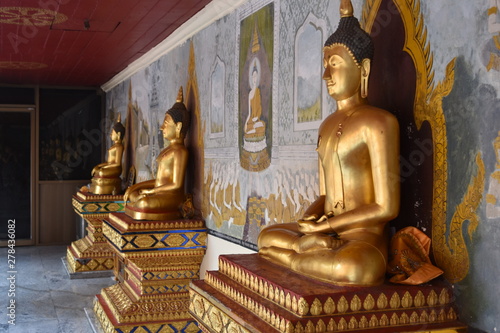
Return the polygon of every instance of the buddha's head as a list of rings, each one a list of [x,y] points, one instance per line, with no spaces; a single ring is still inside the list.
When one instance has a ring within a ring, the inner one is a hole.
[[[325,72],[323,78],[326,82],[329,94],[337,100],[339,100],[349,97],[361,88],[361,93],[362,97],[366,97],[367,93],[367,85],[371,62],[373,58],[374,48],[371,37],[361,28],[358,20],[353,15],[352,5],[350,0],[341,0],[341,4],[340,9],[341,17],[338,28],[326,41],[323,49],[324,55],[324,62]]]
[[[111,137],[114,142],[122,141],[125,134],[125,128],[123,124],[121,122],[121,114],[118,114],[118,116],[117,120],[112,129],[112,132]]]
[[[183,92],[182,87],[180,87],[177,99],[175,104],[166,112],[164,121],[160,129],[163,131],[165,138],[170,140],[176,138],[184,138],[189,128],[190,124],[190,114],[187,109],[183,101]]]

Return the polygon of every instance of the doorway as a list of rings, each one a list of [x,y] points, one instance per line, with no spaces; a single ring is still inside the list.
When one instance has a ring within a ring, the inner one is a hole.
[[[36,240],[35,233],[35,209],[36,177],[35,173],[36,157],[35,132],[35,105],[0,105],[0,246],[5,246],[8,239],[15,239],[15,245],[34,245]]]

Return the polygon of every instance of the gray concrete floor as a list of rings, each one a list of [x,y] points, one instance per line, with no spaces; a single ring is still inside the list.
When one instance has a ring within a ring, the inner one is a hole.
[[[15,247],[15,282],[12,286],[8,278],[11,270],[8,265],[8,248],[0,248],[0,333],[93,333],[92,328],[86,315],[84,309],[92,311],[92,305],[95,295],[100,293],[101,289],[116,283],[111,277],[82,279],[70,279],[61,259],[66,256],[66,246],[42,246],[38,247]],[[8,324],[9,319],[7,307],[11,299],[15,299],[15,325]],[[15,296],[9,296],[9,290],[13,285],[15,290]]]

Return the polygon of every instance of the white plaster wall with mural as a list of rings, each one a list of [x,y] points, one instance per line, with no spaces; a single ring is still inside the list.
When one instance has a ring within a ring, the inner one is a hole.
[[[164,146],[159,126],[167,109],[173,105],[179,88],[195,81],[199,122],[194,129],[199,135],[202,181],[197,194],[200,198],[200,210],[210,231],[207,254],[201,270],[217,269],[217,256],[223,253],[253,253],[256,249],[256,236],[265,225],[296,220],[307,206],[318,194],[316,143],[318,126],[327,115],[335,111],[335,104],[327,94],[322,81],[322,44],[335,29],[339,20],[338,0],[238,0],[215,0],[165,41],[103,86],[107,96],[106,117],[114,118],[119,112],[129,127],[135,151],[128,158],[137,169],[138,181],[152,178],[155,172],[154,159]],[[447,234],[452,221],[459,219],[469,266],[462,279],[453,283],[461,320],[477,331],[492,332],[500,330],[500,301],[496,279],[500,273],[500,0],[476,2],[461,0],[396,0],[413,9],[421,17],[432,59],[433,81],[435,85],[446,80],[448,63],[454,62],[453,88],[442,100],[447,142],[447,197],[445,217]],[[366,9],[381,0],[352,0],[355,14],[359,19]],[[397,13],[389,11],[378,16],[372,29],[385,29]],[[469,200],[476,202],[472,214],[462,214],[463,202]],[[467,199],[469,187],[475,187],[479,195]],[[255,102],[256,93],[260,96],[260,103]]]

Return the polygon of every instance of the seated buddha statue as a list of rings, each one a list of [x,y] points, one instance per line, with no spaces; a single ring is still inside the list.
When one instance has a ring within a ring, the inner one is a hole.
[[[162,130],[164,138],[168,141],[167,146],[159,154],[156,160],[157,166],[157,173],[155,179],[150,180],[138,183],[129,187],[125,192],[124,199],[127,202],[125,210],[126,214],[137,220],[168,220],[182,217],[182,206],[186,202],[187,196],[184,189],[185,177],[188,159],[188,151],[184,144],[184,139],[190,124],[190,115],[183,102],[183,93],[181,87],[175,104],[166,113],[163,123],[160,128]]]
[[[337,110],[326,118],[319,127],[317,145],[319,172],[320,196],[306,209],[303,217],[296,222],[271,225],[261,231],[258,240],[259,254],[264,258],[301,274],[338,285],[371,286],[382,284],[385,278],[388,255],[389,236],[387,223],[398,215],[400,198],[399,177],[399,127],[397,119],[389,112],[369,105],[367,101],[368,91],[368,81],[373,53],[373,45],[370,36],[362,30],[357,19],[353,15],[352,2],[342,0],[340,8],[341,18],[337,30],[327,39],[323,51],[324,78],[329,95],[336,101]]]
[[[92,179],[90,190],[90,192],[97,194],[118,194],[122,193],[121,178],[120,178],[122,171],[122,157],[124,149],[122,142],[125,132],[125,128],[121,122],[121,116],[119,113],[117,120],[112,129],[111,138],[113,144],[108,151],[107,161],[94,167],[91,173]]]

